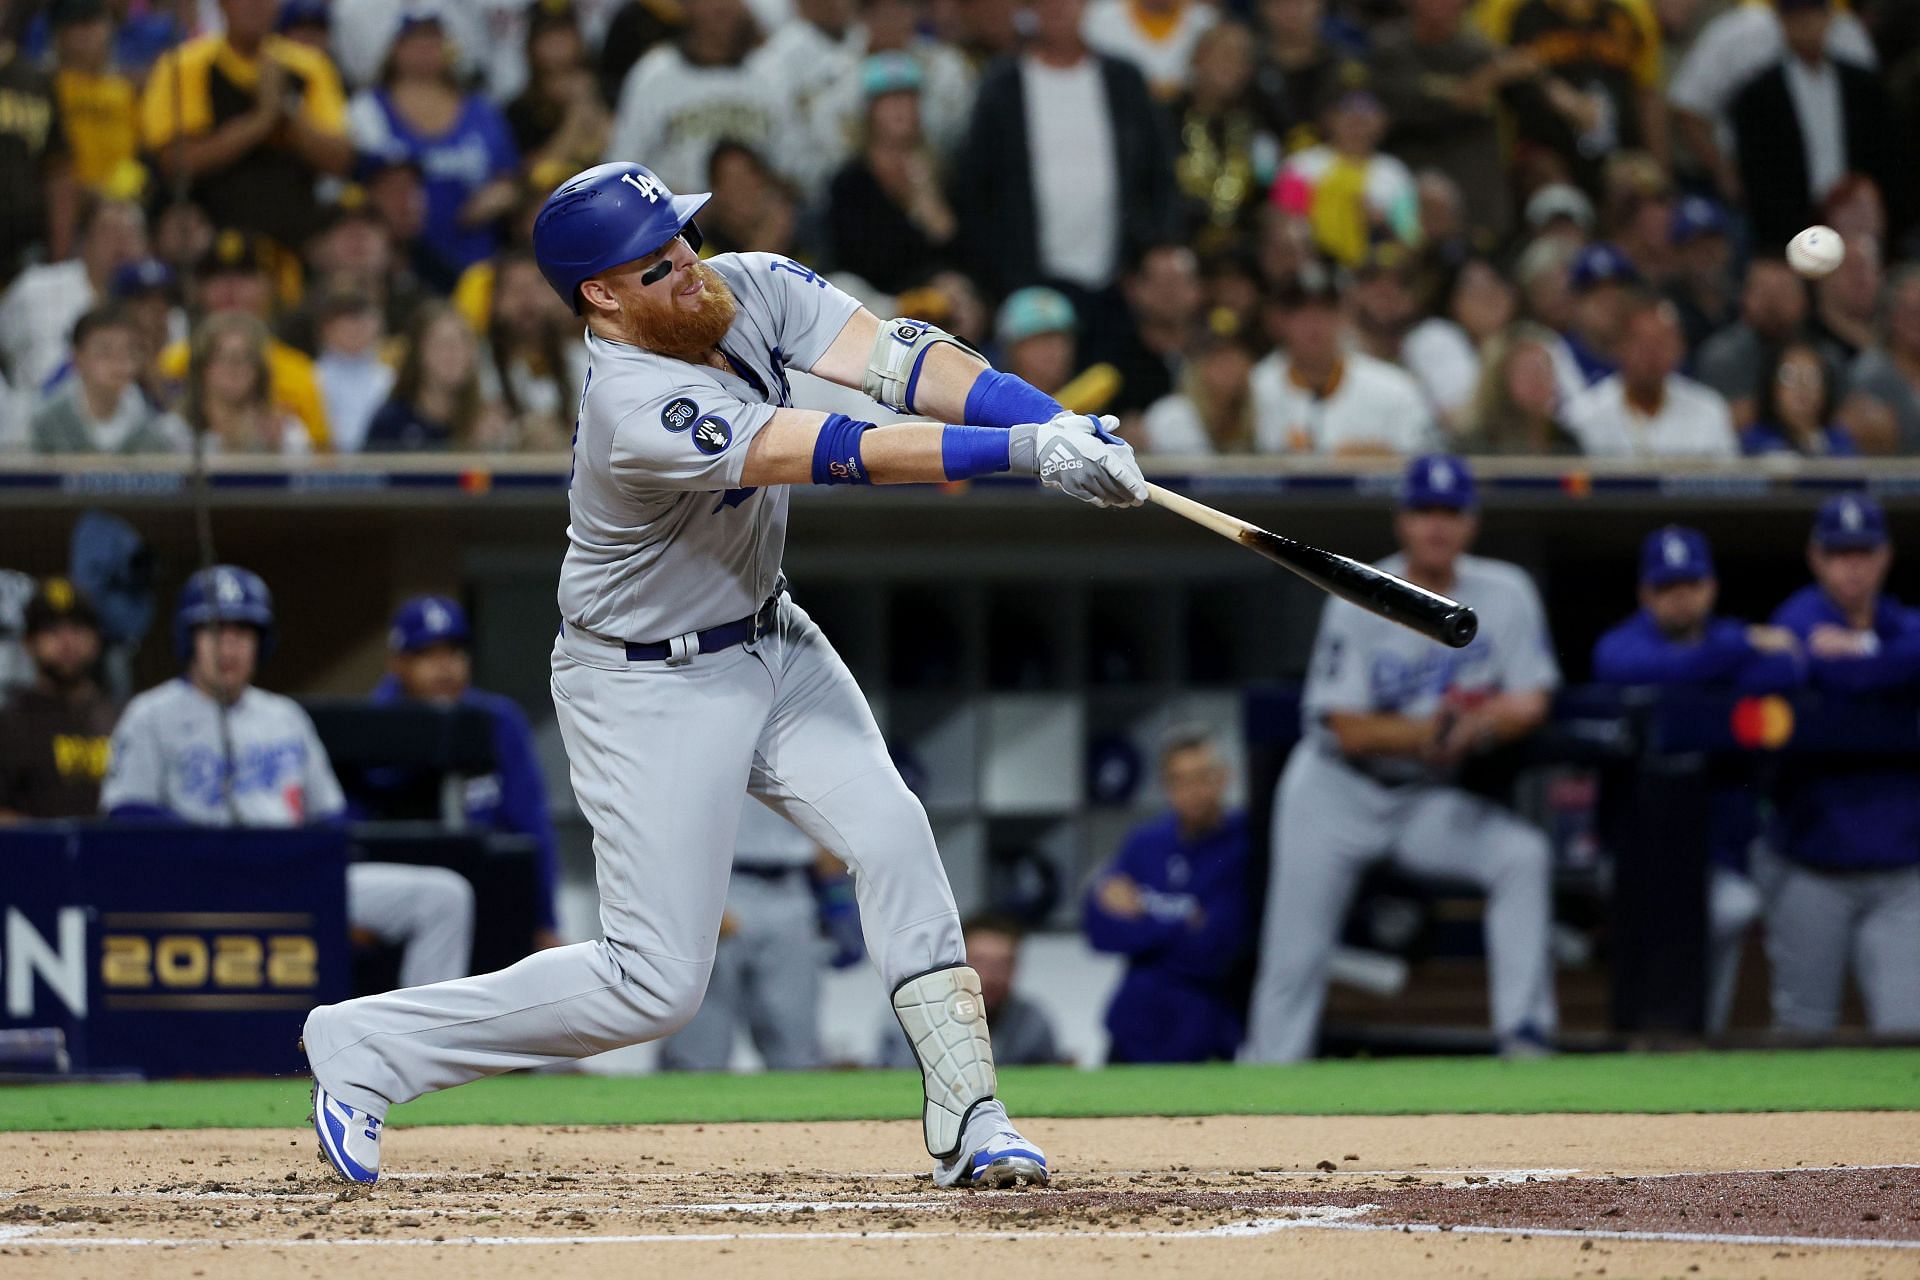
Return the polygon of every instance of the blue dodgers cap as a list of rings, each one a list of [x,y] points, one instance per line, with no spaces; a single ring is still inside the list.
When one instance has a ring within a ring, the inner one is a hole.
[[[1476,488],[1473,473],[1463,458],[1446,454],[1432,454],[1415,458],[1407,467],[1401,494],[1401,507],[1406,508],[1440,508],[1458,511],[1470,510],[1476,506]]]
[[[1614,245],[1602,242],[1588,245],[1580,251],[1572,263],[1569,281],[1574,291],[1580,293],[1605,284],[1637,284],[1640,279],[1639,273],[1623,251]]]
[[[1675,245],[1684,245],[1706,236],[1726,237],[1729,233],[1729,223],[1725,210],[1714,200],[1700,196],[1689,196],[1677,202],[1671,217],[1669,232],[1670,242]]]
[[[157,291],[162,292],[170,289],[174,282],[174,272],[166,263],[156,258],[148,257],[125,264],[116,270],[110,281],[109,292],[114,299],[126,299]]]
[[[1884,511],[1874,498],[1861,494],[1845,493],[1829,498],[1819,510],[1814,524],[1813,542],[1825,551],[1863,550],[1877,548],[1889,542]]]
[[[395,653],[413,653],[440,644],[466,645],[471,637],[466,613],[457,602],[445,596],[421,596],[408,601],[394,614],[389,633],[389,647]]]
[[[1640,581],[1644,585],[1658,587],[1678,583],[1704,580],[1715,576],[1710,546],[1704,534],[1686,526],[1670,525],[1651,532],[1642,543]]]
[[[996,335],[1001,343],[1013,343],[1046,333],[1075,331],[1078,324],[1077,315],[1071,301],[1059,291],[1041,286],[1031,286],[1017,290],[1008,296],[1002,305],[996,320]]]

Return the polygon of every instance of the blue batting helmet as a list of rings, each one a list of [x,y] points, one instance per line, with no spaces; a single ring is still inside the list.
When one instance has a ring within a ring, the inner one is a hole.
[[[276,638],[271,594],[264,581],[251,571],[231,565],[218,565],[196,572],[183,587],[174,619],[174,634],[177,658],[184,664],[191,657],[194,631],[203,626],[230,623],[253,626],[260,635],[260,657],[264,660],[271,652]]]
[[[631,162],[612,162],[589,168],[566,181],[549,196],[536,218],[533,231],[534,254],[544,277],[576,314],[581,314],[579,284],[600,272],[656,252],[679,234],[697,251],[703,239],[691,220],[711,197],[709,193],[676,197],[647,167]]]

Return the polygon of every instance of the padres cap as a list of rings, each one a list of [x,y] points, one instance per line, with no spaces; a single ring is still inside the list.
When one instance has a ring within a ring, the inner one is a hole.
[[[469,622],[463,608],[449,597],[429,595],[408,600],[394,615],[389,633],[389,647],[392,652],[408,654],[441,644],[466,645],[470,638]]]
[[[197,264],[197,273],[202,279],[222,275],[263,273],[267,270],[257,237],[240,230],[231,228],[218,232],[211,246]]]
[[[49,629],[62,622],[70,622],[96,631],[100,629],[97,613],[87,596],[67,578],[57,576],[44,579],[24,610],[23,629],[25,635],[30,636]]]
[[[1670,525],[1651,532],[1642,544],[1640,578],[1641,584],[1657,587],[1680,582],[1705,580],[1715,575],[1709,542],[1700,531],[1684,526]]]
[[[1874,549],[1887,544],[1888,536],[1884,511],[1872,497],[1862,494],[1844,493],[1828,499],[1819,510],[1814,525],[1813,540],[1822,550],[1833,551]]]
[[[1401,496],[1401,506],[1405,509],[1446,509],[1456,511],[1472,510],[1477,504],[1474,476],[1464,459],[1450,454],[1432,454],[1415,458],[1407,466]]]

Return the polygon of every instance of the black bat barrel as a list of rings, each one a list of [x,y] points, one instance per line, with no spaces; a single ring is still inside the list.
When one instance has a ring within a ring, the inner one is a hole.
[[[1477,634],[1477,618],[1472,608],[1366,564],[1256,527],[1245,530],[1238,536],[1242,544],[1332,594],[1455,649],[1467,647]]]

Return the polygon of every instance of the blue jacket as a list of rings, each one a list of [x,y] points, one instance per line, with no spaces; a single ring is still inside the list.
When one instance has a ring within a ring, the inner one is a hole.
[[[1733,688],[1749,693],[1782,692],[1798,687],[1804,676],[1802,661],[1797,655],[1761,652],[1748,643],[1746,624],[1730,618],[1711,618],[1699,643],[1681,644],[1666,636],[1644,608],[1602,636],[1593,652],[1593,678],[1603,683],[1662,687]],[[1749,775],[1716,784],[1711,795],[1710,856],[1715,864],[1744,873],[1747,867],[1747,849],[1759,831],[1758,800]]]
[[[1622,685],[1734,687],[1747,692],[1780,692],[1798,687],[1802,679],[1801,660],[1793,655],[1760,652],[1747,641],[1747,624],[1728,618],[1710,618],[1701,642],[1681,645],[1666,636],[1644,609],[1604,634],[1596,644],[1592,670],[1597,681]]]
[[[505,696],[469,688],[460,698],[461,705],[489,711],[493,719],[493,743],[497,773],[468,780],[464,795],[467,823],[477,829],[530,836],[536,844],[539,876],[538,921],[543,928],[556,927],[555,899],[559,868],[556,839],[547,802],[547,793],[534,750],[531,729],[519,706]],[[375,687],[370,700],[384,704],[405,700],[397,679],[388,675]],[[399,771],[383,770],[368,780],[370,785],[399,785]]]
[[[1247,900],[1248,839],[1245,813],[1233,810],[1217,829],[1192,841],[1184,839],[1172,814],[1143,823],[1129,834],[1114,862],[1097,877],[1085,901],[1084,928],[1094,949],[1128,957],[1127,971],[1108,1009],[1106,1023],[1111,1038],[1110,1057],[1117,1062],[1186,1062],[1233,1058],[1243,1035],[1243,1002],[1237,975],[1252,949],[1258,916]],[[1114,873],[1126,875],[1140,887],[1147,911],[1134,920],[1113,916],[1101,908],[1096,894],[1100,880]]]
[[[1784,771],[1777,799],[1780,850],[1796,862],[1823,869],[1879,869],[1920,864],[1920,778],[1910,766],[1827,762],[1808,759]],[[1807,660],[1810,687],[1828,694],[1860,698],[1920,691],[1920,613],[1883,596],[1876,605],[1872,628],[1881,645],[1876,655],[1855,658]],[[1805,639],[1821,624],[1847,625],[1837,606],[1814,584],[1795,593],[1776,611],[1773,621]]]

